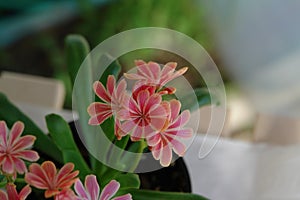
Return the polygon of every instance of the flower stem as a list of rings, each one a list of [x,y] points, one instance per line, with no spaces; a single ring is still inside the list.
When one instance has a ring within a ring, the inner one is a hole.
[[[26,183],[26,182],[24,178],[16,178],[15,182],[18,183]]]

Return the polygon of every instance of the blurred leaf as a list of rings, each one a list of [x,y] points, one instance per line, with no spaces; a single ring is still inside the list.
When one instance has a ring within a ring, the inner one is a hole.
[[[114,60],[105,70],[102,75],[100,79],[100,82],[104,85],[106,85],[107,79],[107,78],[109,75],[113,75],[116,79],[117,80],[119,75],[121,71],[121,66],[118,61],[119,60]],[[106,63],[107,61],[111,61],[113,59],[110,55],[106,54],[105,54],[101,56],[99,61],[98,62],[98,63],[102,63],[102,62]]]
[[[77,74],[78,71],[82,63],[90,51],[90,48],[88,43],[84,37],[80,35],[74,35],[76,34],[72,35],[68,35],[65,40],[65,47],[66,51],[67,63],[68,69],[72,84],[73,85],[75,81]]]
[[[110,141],[113,141],[115,137],[114,132],[114,122],[115,122],[113,117],[111,117],[107,119],[100,125],[103,131],[107,137]]]
[[[47,125],[50,135],[55,143],[57,144],[58,148],[62,151],[64,162],[71,162],[75,164],[75,168],[80,171],[80,176],[82,179],[87,175],[92,173],[82,156],[74,140],[72,133],[68,124],[63,118],[59,116],[54,114],[46,115],[46,119]]]
[[[192,110],[198,109],[200,107],[207,105],[211,103],[211,97],[209,91],[205,88],[197,88],[195,89],[186,95],[181,99],[181,105],[182,103],[181,109],[183,110],[187,109]],[[196,96],[197,100],[197,103],[194,98],[190,98],[194,96]]]
[[[7,182],[7,180],[5,176],[1,174],[0,175],[0,188],[4,188],[6,186]]]
[[[120,187],[121,189],[125,189],[134,188],[139,189],[140,185],[140,180],[138,175],[136,174],[131,173],[127,173],[125,174],[120,174],[114,179],[116,180],[120,183]]]
[[[5,120],[8,126],[8,127],[12,127],[13,124],[17,121],[21,121],[23,122],[25,126],[23,134],[26,135],[34,135],[37,139],[34,144],[34,148],[39,151],[46,155],[50,156],[53,159],[61,163],[63,162],[62,154],[58,148],[50,138],[30,119],[8,100],[4,94],[0,93],[0,120]]]
[[[194,194],[189,193],[169,192],[165,192],[149,190],[133,189],[120,189],[117,195],[121,195],[129,193],[131,194],[133,199],[136,200],[160,200],[204,200],[208,200],[207,198]]]
[[[79,170],[80,172],[79,177],[80,177],[82,181],[86,175],[92,174],[92,172],[85,161],[82,157],[80,153],[80,152],[73,150],[63,150],[63,156],[65,163],[70,162],[74,163],[75,165],[75,169]]]
[[[127,156],[127,154],[124,154],[119,161],[121,163],[126,164],[131,166],[126,166],[126,170],[130,172],[133,172],[135,170],[139,163],[142,155],[142,153],[147,146],[146,142],[144,141],[136,141],[138,142],[134,142],[129,146],[128,151],[136,153],[139,156],[136,156],[135,160],[132,160],[132,158]]]
[[[90,103],[93,95],[92,86],[92,61],[91,57],[87,57],[90,50],[89,44],[83,36],[79,35],[68,35],[65,41],[65,45],[67,57],[68,68],[72,84],[73,84],[73,97],[75,101],[76,110],[79,115],[79,123],[83,134],[82,135],[87,145],[93,144],[95,138],[91,138],[87,133],[92,132],[88,124],[89,116],[86,110]],[[90,162],[93,170],[96,171],[96,170],[103,171],[104,165],[91,155],[90,157]],[[75,80],[78,73],[81,73],[80,79]],[[85,64],[81,69],[80,67],[84,60]]]

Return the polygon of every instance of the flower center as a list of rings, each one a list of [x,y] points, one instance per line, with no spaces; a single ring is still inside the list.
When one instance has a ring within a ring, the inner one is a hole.
[[[160,131],[160,133],[165,132],[163,131],[167,130],[168,126],[169,128],[170,121],[167,119],[164,124],[164,125]]]

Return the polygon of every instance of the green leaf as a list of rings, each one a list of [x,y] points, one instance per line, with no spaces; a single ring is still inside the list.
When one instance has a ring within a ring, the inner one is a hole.
[[[15,106],[8,100],[4,94],[0,93],[0,120],[5,120],[8,126],[8,127],[12,127],[13,124],[17,121],[21,121],[24,123],[25,127],[23,134],[24,135],[33,135],[37,138],[34,144],[34,148],[40,152],[44,154],[61,163],[63,162],[62,154],[56,145],[33,121],[24,114]]]
[[[129,193],[131,194],[133,199],[136,200],[180,200],[208,200],[207,198],[194,194],[189,193],[171,192],[165,192],[149,190],[133,189],[120,189],[117,195],[121,195]]]
[[[90,53],[90,48],[88,43],[84,37],[80,35],[68,35],[65,41],[65,45],[67,57],[68,68],[71,81],[73,85],[73,98],[75,99],[75,103],[77,111],[80,117],[79,119],[79,123],[83,133],[89,133],[90,129],[88,123],[89,116],[86,110],[90,102],[89,98],[90,99],[93,95],[92,86],[93,85],[92,80],[92,60],[90,56],[86,56]],[[90,156],[90,162],[94,171],[97,166],[97,170],[101,170],[102,164],[97,161],[93,156]],[[90,135],[84,135],[84,138],[88,146],[91,142],[95,139],[88,136]],[[81,72],[81,78],[76,80],[77,72]],[[84,61],[85,65],[81,68],[80,67]]]
[[[182,103],[181,109],[183,110],[187,109],[192,110],[198,109],[198,108],[203,106],[208,105],[211,103],[211,97],[209,91],[205,88],[197,88],[192,91],[184,96],[181,100],[181,105]],[[196,100],[192,97],[196,96]]]
[[[131,173],[127,173],[125,174],[120,174],[114,179],[116,180],[120,183],[120,187],[121,189],[125,189],[134,188],[139,189],[140,185],[140,180],[138,175],[136,174]]]
[[[79,170],[80,172],[79,177],[82,179],[80,180],[84,180],[84,177],[90,174],[92,174],[92,172],[81,155],[80,152],[73,150],[64,150],[63,152],[63,156],[65,163],[70,162],[75,164],[75,169]]]
[[[130,136],[128,135],[123,137],[119,140],[115,139],[114,145],[117,147],[112,150],[111,151],[109,157],[110,161],[108,162],[112,162],[112,160],[120,160],[121,157],[124,152],[125,151],[120,151],[120,149],[123,149],[124,150],[127,146]]]
[[[73,35],[68,35],[65,40],[65,47],[66,51],[67,63],[68,69],[72,84],[73,85],[75,81],[77,74],[78,71],[82,63],[90,51],[90,48],[88,43],[84,37],[80,35],[72,34]]]
[[[92,173],[82,156],[74,140],[72,133],[68,124],[63,118],[59,116],[54,114],[51,114],[46,116],[46,120],[48,129],[53,140],[57,145],[60,150],[62,151],[64,162],[71,162],[75,164],[75,168],[80,171],[80,177],[83,178],[87,175]]]
[[[113,141],[115,139],[114,130],[114,124],[115,122],[113,117],[111,117],[107,119],[100,125],[107,138],[111,141]]]
[[[135,170],[139,163],[142,155],[142,153],[147,146],[146,142],[141,140],[141,141],[134,142],[129,146],[128,151],[136,153],[138,155],[133,161],[131,156],[128,157],[127,154],[124,154],[119,161],[122,164],[127,164],[126,169],[127,171],[132,172]]]
[[[7,180],[5,176],[0,174],[0,188],[4,188],[6,186],[7,182]]]
[[[121,71],[121,66],[118,61],[119,60],[115,60],[106,68],[102,75],[100,79],[100,82],[104,85],[106,85],[107,79],[107,78],[109,75],[113,75],[116,79],[117,80],[119,75]],[[100,63],[104,62],[104,63],[113,59],[110,55],[106,54],[105,54],[101,56],[99,62]]]

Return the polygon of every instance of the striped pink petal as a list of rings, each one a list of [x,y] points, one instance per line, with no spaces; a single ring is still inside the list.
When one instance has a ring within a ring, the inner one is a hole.
[[[77,177],[76,177],[79,173],[79,171],[73,171],[74,167],[74,164],[70,163],[65,164],[58,172],[53,162],[49,161],[45,161],[40,165],[35,163],[30,165],[29,170],[29,172],[25,174],[25,181],[29,184],[37,188],[41,189],[45,189],[45,197],[47,198],[58,195],[61,196],[71,195],[71,193],[67,191],[74,183],[77,179]],[[60,194],[61,191],[65,191],[67,193],[62,193]]]
[[[20,174],[22,174],[26,172],[27,172],[27,168],[23,160],[22,160],[18,158],[12,158],[17,172]]]
[[[48,178],[49,182],[50,183],[55,181],[55,178],[57,171],[56,167],[53,162],[49,162],[45,161],[47,162],[42,163],[41,167],[47,178]]]
[[[120,186],[120,185],[117,181],[113,180],[111,181],[106,185],[101,193],[100,198],[99,200],[109,200],[115,195],[118,190]]]
[[[12,183],[8,183],[6,186],[6,194],[4,191],[0,190],[0,199],[3,200],[25,200],[31,192],[31,188],[27,185],[23,188],[19,194],[18,193],[16,189],[16,185],[15,185]]]
[[[17,200],[19,199],[18,194],[16,189],[16,185],[12,184],[13,183],[9,183],[6,185],[7,195],[8,193],[8,198],[11,200]]]
[[[169,166],[172,160],[172,150],[169,145],[165,145],[167,146],[162,147],[161,151],[160,164],[164,167],[165,167]]]
[[[124,74],[127,79],[137,80],[136,85],[140,86],[144,84],[154,84],[156,85],[158,89],[162,89],[163,85],[164,86],[170,81],[182,75],[186,72],[188,68],[186,67],[179,69],[181,70],[175,71],[175,69],[177,65],[178,64],[174,62],[170,62],[165,65],[164,65],[162,69],[158,63],[150,61],[151,62],[146,63],[141,60],[135,61],[135,63],[137,67],[137,73],[128,74]],[[165,91],[169,94],[173,94],[175,91],[173,90],[169,90],[171,91]]]
[[[18,138],[18,140],[14,140],[14,144],[12,146],[12,150],[15,151],[19,151],[21,149],[27,149],[33,146],[34,142],[36,139],[36,137],[31,135],[28,135]]]
[[[81,181],[80,180],[79,178],[75,183],[74,186],[75,191],[78,196],[79,196],[78,200],[80,199],[80,200],[84,199],[88,199],[88,194],[83,185]]]
[[[77,197],[74,192],[73,190],[69,189],[65,189],[61,191],[58,191],[58,192],[55,196],[54,200],[73,200],[77,199]],[[79,200],[83,200],[85,199],[81,199]]]
[[[104,122],[105,120],[113,115],[112,110],[110,105],[103,103],[95,102],[90,105],[89,106],[87,110],[91,118],[90,118],[88,123],[92,125],[98,125]]]
[[[91,200],[98,200],[100,193],[100,189],[97,181],[96,176],[92,175],[88,175],[87,177],[86,175],[85,182],[85,186],[91,198]]]
[[[25,181],[31,185],[40,189],[47,189],[51,187],[51,183],[49,178],[43,169],[39,164],[35,163],[34,163],[29,166],[29,173],[26,173],[25,177]],[[52,179],[53,181],[53,178]]]
[[[183,111],[175,121],[171,124],[169,128],[172,129],[172,128],[176,128],[185,126],[188,121],[190,117],[190,113],[189,110],[184,110],[186,111]]]
[[[111,200],[111,199],[117,192],[120,186],[119,182],[112,180],[106,185],[100,195],[100,191],[99,184],[98,185],[97,179],[95,175],[87,175],[85,178],[85,188],[82,183],[79,179],[75,182],[75,186],[74,187],[75,191],[78,196],[77,196],[76,200]],[[132,200],[130,193],[125,195],[113,198],[112,200]]]
[[[110,102],[111,98],[109,94],[107,92],[105,88],[101,82],[100,81],[96,81],[93,86],[95,94],[102,100],[105,102]]]
[[[22,159],[33,162],[37,161],[39,158],[39,156],[37,152],[32,150],[22,150],[20,151],[15,153],[14,156],[15,156]]]
[[[7,127],[5,122],[1,120],[0,125],[0,137],[1,141],[0,148],[0,166],[3,172],[16,175],[16,172],[21,173],[21,174],[27,171],[25,164],[23,160],[32,161],[37,161],[39,158],[38,153],[32,150],[26,150],[32,147],[36,138],[36,137],[31,135],[21,136],[24,129],[24,123],[17,121],[19,122],[14,123],[10,132],[6,131]]]
[[[10,133],[9,142],[8,140],[9,145],[14,145],[14,144],[21,135],[24,129],[24,124],[21,122],[16,122],[13,126]],[[23,139],[25,137],[24,135]]]
[[[0,190],[0,199],[3,200],[9,200],[7,194],[2,190]]]
[[[8,174],[14,174],[14,163],[11,156],[6,156],[3,161],[2,166],[2,171]]]
[[[161,136],[158,134],[154,134],[156,135],[147,138],[147,144],[150,146],[154,146],[158,144],[161,140]]]
[[[31,192],[32,190],[29,185],[27,185],[20,191],[19,196],[20,200],[25,200]]]
[[[176,136],[180,138],[188,138],[192,137],[193,133],[193,129],[189,128],[181,128],[183,129],[179,129],[169,130],[165,131],[165,135],[168,135],[170,137],[174,137]]]
[[[127,194],[117,197],[113,198],[112,200],[132,200],[132,198],[131,194]]]
[[[115,76],[109,75],[107,81],[107,86],[106,84],[107,91],[110,96],[112,96],[113,93],[115,88],[116,82],[115,78],[113,77]]]
[[[185,145],[176,139],[172,139],[168,141],[171,143],[172,147],[172,148],[177,155],[182,156],[185,154],[186,149]]]
[[[151,71],[151,75],[154,80],[159,80],[160,78],[161,73],[161,69],[159,65],[160,64],[158,64],[154,62],[149,62],[148,65],[149,70]]]
[[[180,111],[181,105],[181,103],[177,100],[171,100],[169,103],[171,112],[170,119],[172,121],[174,121],[178,116]]]
[[[135,60],[134,62],[136,66],[145,65],[147,63],[145,61],[141,60]]]

